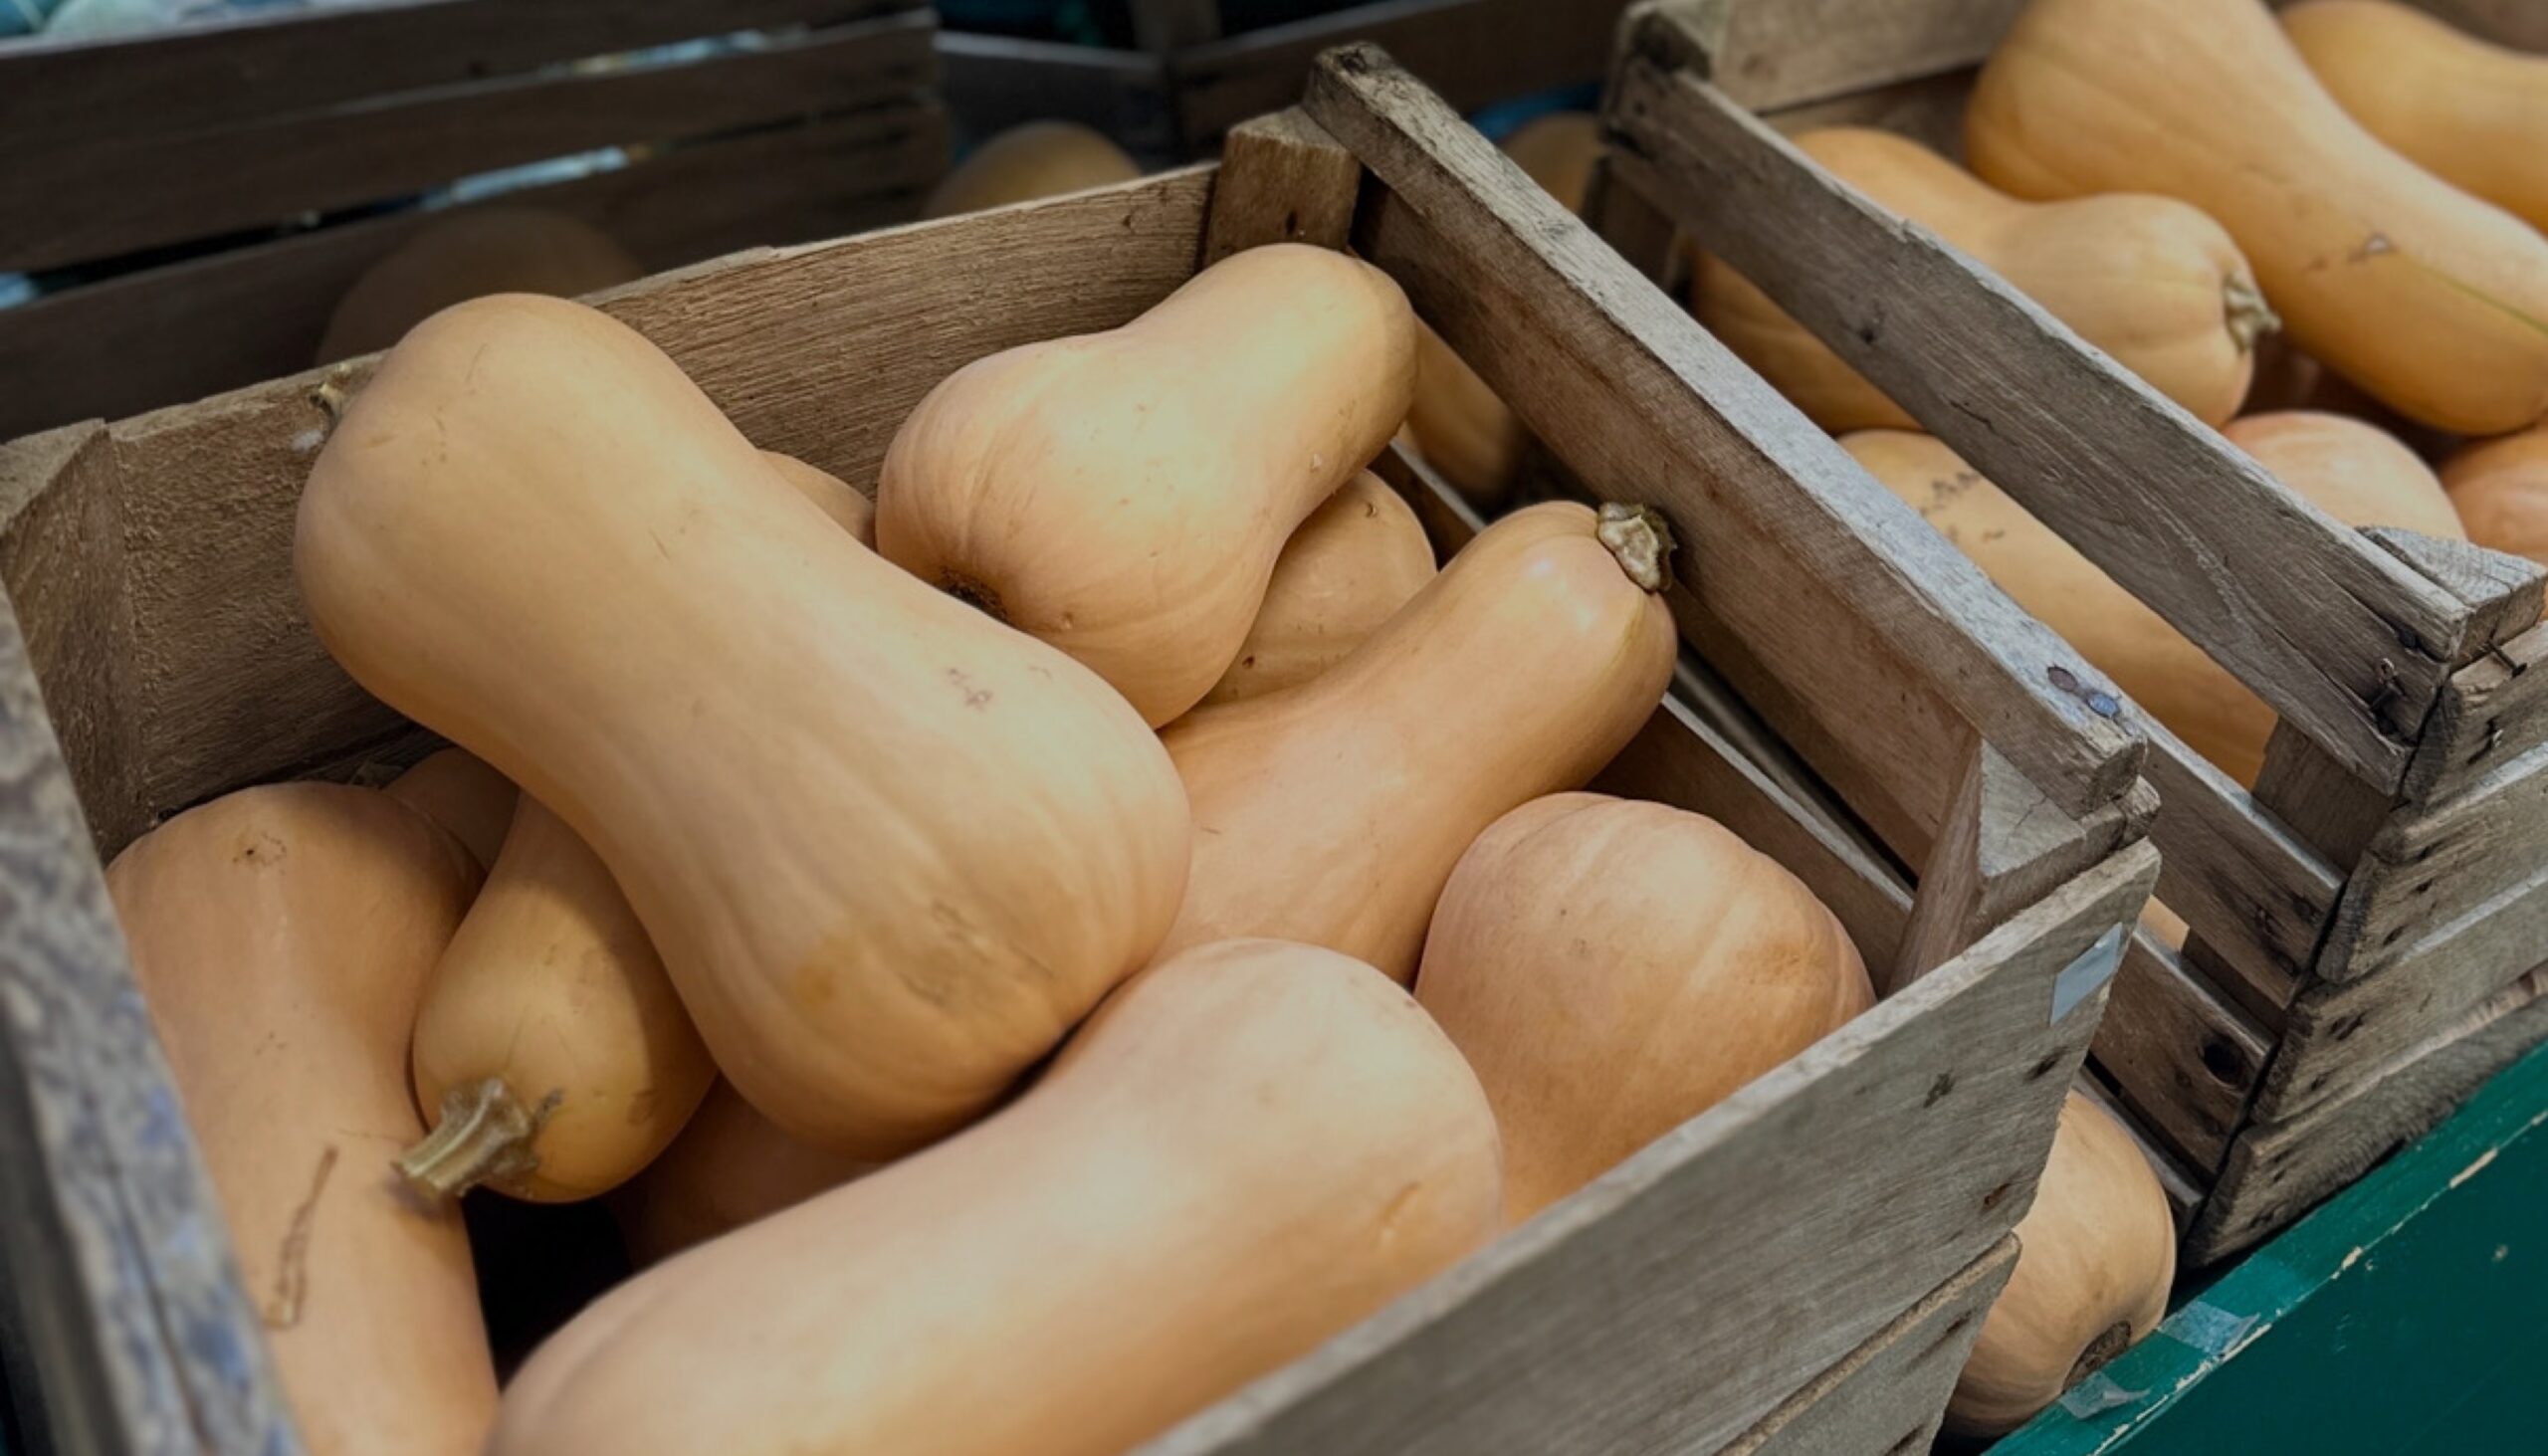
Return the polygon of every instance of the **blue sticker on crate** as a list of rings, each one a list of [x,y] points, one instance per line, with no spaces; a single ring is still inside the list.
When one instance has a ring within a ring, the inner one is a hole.
[[[2078,1004],[2111,979],[2119,968],[2129,926],[2117,926],[2101,936],[2058,974],[2054,984],[2050,1021],[2057,1023],[2066,1017]]]

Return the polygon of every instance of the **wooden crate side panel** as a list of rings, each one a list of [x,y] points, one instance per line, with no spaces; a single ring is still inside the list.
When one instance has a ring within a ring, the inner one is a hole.
[[[1905,135],[1948,157],[1963,158],[1964,115],[1975,73],[1962,70],[1848,94],[1826,101],[1761,111],[1763,118],[1787,136],[1828,126],[1872,126]]]
[[[2189,1265],[2210,1264],[2254,1244],[2292,1222],[2321,1200],[2436,1124],[2484,1081],[2548,1037],[2548,966],[2521,977],[2462,1020],[2370,1078],[2350,1098],[2318,1108],[2291,1123],[2257,1123],[2242,1134],[2182,1252]],[[2530,943],[2542,943],[2534,923]]]
[[[2208,1176],[2222,1161],[2263,1078],[2273,1041],[2144,929],[2135,933],[2092,1048],[2097,1067],[2171,1154]]]
[[[933,25],[926,11],[824,31],[695,63],[596,74],[488,81],[349,109],[267,116],[222,127],[17,153],[0,174],[0,268],[32,269],[93,260],[418,192],[468,174],[616,144],[679,140],[723,130],[874,105],[931,82]]]
[[[1383,183],[1358,223],[1357,246],[1396,276],[1435,327],[1592,491],[1660,506],[1682,528],[1682,591],[1743,635],[1830,725],[1863,726],[1871,714],[1904,736],[1894,784],[1936,792],[1936,764],[1962,760],[1964,725],[1940,740],[1892,713],[1897,697],[1917,710],[1943,699],[2066,812],[2083,816],[2121,796],[2137,775],[2141,743],[2061,685],[2094,681],[2089,670],[1749,370],[1413,79],[1367,46],[1325,56],[1312,83],[1308,109]]]
[[[2155,853],[2144,843],[2119,853],[1918,982],[1373,1320],[1142,1449],[1144,1456],[1223,1456],[1710,1450],[1733,1439],[2002,1239],[2029,1201],[2063,1094],[2091,1035],[2101,990],[2052,1016],[2060,972],[2135,914],[2156,874]]]
[[[1746,107],[1764,111],[1823,102],[1972,67],[1989,56],[2023,7],[2023,0],[1681,0],[1667,8],[1700,21],[1700,33],[1712,39],[1708,54],[1712,79]]]
[[[2441,697],[2406,784],[2409,796],[2428,803],[2455,795],[2492,770],[2548,740],[2548,671],[2537,671],[2548,659],[2548,625],[2529,630],[2454,674]]]
[[[809,125],[681,147],[627,168],[530,189],[460,208],[386,215],[119,277],[0,312],[0,372],[13,386],[0,400],[0,438],[82,419],[121,417],[308,369],[337,302],[363,272],[429,224],[459,211],[537,206],[585,218],[657,272],[745,248],[826,239],[909,218],[945,164],[944,119],[936,105],[905,104]]]
[[[1178,53],[1170,61],[1183,138],[1189,147],[1206,148],[1239,120],[1296,103],[1320,53],[1351,40],[1377,43],[1455,106],[1468,109],[1573,84],[1596,82],[1607,72],[1623,0],[1387,0],[1219,41]]]
[[[2343,890],[2343,880],[2317,851],[2263,807],[2252,795],[2156,723],[2144,723],[2152,744],[2146,771],[2161,795],[2162,809],[2153,833],[2164,855],[2160,898],[2187,923],[2213,952],[2204,965],[2221,973],[2226,987],[2239,1002],[2278,1014],[2315,958]]]
[[[2376,974],[2414,952],[2428,936],[2524,882],[2548,862],[2548,743],[2509,762],[2456,799],[2420,811],[2405,811],[2378,833],[2352,873],[2317,974],[2323,980],[2347,981]]]
[[[1138,156],[1155,159],[1176,158],[1182,149],[1176,135],[1165,62],[1153,55],[1012,38],[942,32],[937,41],[941,90],[953,114],[969,138],[976,140],[1031,119],[1064,119],[1086,124],[1114,138]]]
[[[25,153],[215,126],[427,88],[462,85],[553,63],[763,27],[838,25],[919,6],[911,0],[389,0],[318,13],[296,11],[109,41],[29,41],[0,45],[0,132]]]
[[[1984,1320],[2015,1267],[2019,1250],[2014,1233],[1727,1447],[1722,1456],[1889,1456],[1927,1451]]]
[[[2467,609],[2432,582],[2269,480],[2262,470],[1998,279],[1925,232],[1870,205],[1711,86],[1634,51],[1623,61],[1608,112],[1622,138],[1618,174],[1659,202],[1706,248],[1724,258],[1975,465],[2368,781],[2389,788],[2401,782],[2417,732],[2468,638]]]

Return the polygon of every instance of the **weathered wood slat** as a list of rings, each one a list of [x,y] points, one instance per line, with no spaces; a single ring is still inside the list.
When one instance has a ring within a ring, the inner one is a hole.
[[[1734,1439],[1888,1323],[1863,1311],[1906,1308],[1995,1246],[2028,1202],[2052,1121],[2091,1032],[2100,992],[2050,1021],[2053,984],[2063,967],[2136,912],[2156,874],[2156,852],[2140,843],[2116,855],[1943,966],[1382,1314],[1142,1449],[1141,1456],[1430,1456],[1487,1451],[1709,1450]],[[1931,1167],[1935,1178],[1869,1185],[1872,1169]],[[1712,1170],[1734,1166],[1753,1175],[1728,1181]],[[1527,1321],[1532,1342],[1508,1338]]]
[[[1758,111],[1797,106],[1972,67],[1989,55],[2022,8],[2023,0],[1682,0],[1674,7],[1710,37],[1717,82],[1740,103]]]
[[[19,41],[0,48],[0,134],[10,138],[11,158],[105,139],[202,129],[401,92],[478,82],[541,65],[745,30],[791,25],[830,26],[921,7],[910,0],[385,0],[372,4],[319,11],[286,11],[110,41]]]
[[[1873,207],[1704,81],[1633,52],[1623,63],[1608,116],[1622,143],[1616,169],[1947,442],[2366,779],[2385,788],[2401,782],[2415,735],[2467,639],[2467,610],[2418,573],[2344,529],[1998,279],[1925,232]],[[1686,34],[1647,40],[1647,49],[1691,48]]]
[[[1834,1453],[1907,1453],[1927,1450],[1984,1320],[2015,1267],[2019,1248],[2013,1234],[1724,1449],[1720,1456],[1830,1456]]]
[[[2164,856],[2160,896],[2211,947],[2224,981],[2270,1026],[2315,954],[2342,889],[2342,880],[2320,855],[2260,807],[2248,793],[2156,723],[2146,723],[2152,747],[2145,771],[2160,793],[2162,807],[2153,835]]]
[[[974,140],[1031,119],[1065,119],[1088,125],[1117,139],[1138,156],[1164,160],[1180,154],[1165,62],[1155,55],[1005,37],[942,32],[937,39],[941,91],[952,112]]]
[[[63,292],[0,313],[0,375],[12,382],[0,396],[0,438],[89,418],[118,418],[309,368],[336,302],[365,269],[450,210],[402,213],[318,229],[293,238],[234,249]],[[534,206],[586,218],[656,272],[742,249],[837,237],[910,217],[945,164],[945,119],[937,106],[902,104],[812,124],[678,148],[630,167],[514,193],[471,208]]]
[[[2339,982],[2380,973],[2408,955],[2426,936],[2524,881],[2548,859],[2548,743],[2508,762],[2458,797],[2420,812],[2401,813],[2384,824],[2351,875],[2328,947],[2316,967],[2320,979]]]
[[[2404,787],[2408,797],[2427,803],[2455,795],[2491,769],[2548,740],[2548,671],[2537,671],[2548,659],[2548,627],[2536,627],[2456,672],[2443,689]]]
[[[1829,725],[1858,720],[1874,684],[1918,686],[1898,664],[1915,660],[1955,709],[2067,813],[2084,814],[2119,797],[2138,773],[2140,742],[2056,682],[2094,683],[2095,675],[1789,405],[1411,78],[1369,47],[1350,47],[1324,57],[1310,88],[1309,110],[1387,186],[1358,224],[1357,246],[1392,270],[1436,328],[1592,490],[1663,507],[1682,528],[1686,587],[1676,592],[1739,632]],[[1936,781],[1935,767],[1962,744],[1909,737],[1891,782]]]
[[[1840,96],[1827,101],[1763,111],[1763,118],[1787,136],[1830,126],[1874,126],[1906,135],[1949,157],[1959,159],[1963,156],[1963,120],[1974,73],[1967,70]]]
[[[832,29],[691,64],[597,74],[489,81],[337,111],[260,117],[232,125],[16,152],[0,171],[0,268],[43,268],[281,222],[303,214],[402,196],[472,173],[615,144],[673,140],[799,115],[872,106],[929,85],[933,75],[931,17],[920,12]]]
[[[2098,1068],[2167,1151],[2207,1176],[2218,1168],[2246,1114],[2275,1046],[2263,1032],[2144,929],[2133,936],[2091,1051]]]
[[[1299,242],[1340,249],[1349,242],[1363,171],[1359,160],[1296,108],[1242,122],[1228,137],[1211,213],[1207,219],[1202,262],[1207,267],[1243,250],[1272,243]]]

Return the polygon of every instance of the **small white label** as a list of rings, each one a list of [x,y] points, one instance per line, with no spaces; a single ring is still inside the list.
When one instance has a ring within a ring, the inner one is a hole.
[[[2119,925],[2102,936],[2058,974],[2054,984],[2050,1020],[2055,1023],[2061,1021],[2083,1000],[2109,981],[2119,969],[2129,927]]]

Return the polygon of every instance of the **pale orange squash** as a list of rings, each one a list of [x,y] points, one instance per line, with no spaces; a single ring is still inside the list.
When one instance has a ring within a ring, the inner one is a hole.
[[[286,1393],[309,1449],[323,1456],[475,1456],[495,1415],[497,1392],[467,1237],[456,1209],[418,1206],[388,1165],[423,1130],[407,1090],[407,1037],[427,975],[469,904],[480,874],[462,846],[421,814],[372,789],[298,782],[243,790],[182,814],[124,849],[106,878],[149,1014],[225,1214],[245,1291],[257,1301]]]
[[[2471,539],[2476,544],[2548,564],[2548,426],[2511,436],[2469,445],[2443,462],[2439,475]]]
[[[2454,188],[2376,139],[2329,98],[2263,5],[2247,0],[2031,0],[1979,77],[1966,117],[1967,156],[1981,177],[2023,198],[2061,198],[2127,190],[2179,197],[2213,215],[2237,243],[2297,344],[2411,419],[2453,432],[2491,435],[2520,429],[2548,414],[2548,239],[2506,212]]]
[[[882,467],[877,527],[880,550],[900,567],[1066,651],[1115,686],[1156,727],[1196,704],[1237,656],[1283,546],[1301,522],[1383,447],[1404,417],[1413,378],[1414,318],[1398,286],[1379,270],[1340,253],[1289,243],[1244,251],[1203,272],[1132,323],[1110,332],[1031,344],[973,362],[932,390],[897,433]]]
[[[641,1268],[794,1205],[871,1170],[874,1164],[828,1151],[792,1138],[750,1107],[726,1081],[717,1081],[673,1143],[612,1199],[612,1209],[632,1257]]]
[[[1711,819],[1662,804],[1565,792],[1534,800],[1498,819],[1462,856],[1433,913],[1414,991],[1479,1075],[1505,1141],[1505,1213],[1517,1223],[1570,1193],[1874,1004],[1873,991],[1858,953],[1833,916],[1798,878]]]
[[[765,450],[760,453],[783,479],[865,546],[874,547],[874,505],[863,493],[836,477],[791,456]]]
[[[2015,1429],[2152,1331],[2165,1314],[2177,1257],[2173,1214],[2164,1191],[2131,1134],[2092,1101],[2073,1091],[2063,1106],[2056,1138],[2031,1207],[2017,1229],[2020,1250],[2017,1268],[1988,1315],[1948,1407],[1947,1426],[1962,1434],[1998,1435]]]
[[[1114,1456],[1361,1319],[1486,1242],[1499,1223],[1496,1128],[1474,1074],[1405,993],[1367,966],[1316,947],[1246,940],[1197,948],[1154,966],[1116,992],[1021,1100],[962,1136],[659,1265],[596,1303],[536,1352],[510,1387],[490,1455],[723,1456],[740,1451],[927,1452],[934,1456]]]
[[[2047,203],[2027,203],[2001,192],[1914,140],[1875,128],[1843,127],[1809,130],[1794,138],[1797,145],[1879,207],[1923,226],[1974,258],[2196,416],[2216,426],[2234,416],[2250,388],[2258,339],[2278,325],[2242,256],[2222,227],[2193,206],[2162,196],[2118,194]],[[1728,265],[1707,256],[1693,273],[1692,306],[1706,326],[1827,431],[1918,428],[1913,418]]]
[[[1378,477],[1366,471],[1348,483],[1298,528],[1278,559],[1262,604],[1237,657],[1203,700],[1204,705],[1238,701],[1307,681],[1341,660],[1436,575],[1432,546],[1411,508]]]
[[[2379,0],[2308,0],[2280,11],[2283,28],[2324,88],[2369,131],[2434,175],[2522,217],[2535,228],[2548,229],[2548,58],[2491,44],[2414,6]]]
[[[608,1191],[644,1167],[679,1132],[715,1078],[715,1069],[642,926],[597,855],[537,801],[524,798],[486,883],[437,966],[416,1019],[412,1056],[416,1098],[436,1130],[400,1159],[400,1170],[430,1196],[455,1196],[483,1182],[516,1197],[544,1202],[577,1200]]]
[[[315,358],[324,364],[389,347],[418,322],[452,304],[496,294],[529,293],[572,299],[644,277],[645,268],[600,230],[578,218],[544,208],[507,205],[459,210],[427,222],[410,239],[372,265],[352,285],[333,310]]]
[[[1675,663],[1677,634],[1661,596],[1669,539],[1651,513],[1551,502],[1505,517],[1475,537],[1431,583],[1356,651],[1321,676],[1283,692],[1194,712],[1163,734],[1190,793],[1196,833],[1187,896],[1162,952],[1237,936],[1267,936],[1327,946],[1369,961],[1402,983],[1411,981],[1432,909],[1463,850],[1500,815],[1537,795],[1581,786],[1631,738],[1656,708]]]
[[[313,627],[353,678],[387,703],[486,757],[592,846],[636,912],[720,1067],[761,1111],[800,1137],[853,1155],[886,1156],[946,1134],[984,1111],[1120,978],[1146,962],[1178,904],[1189,845],[1181,790],[1161,745],[1116,694],[1065,656],[928,587],[862,547],[784,481],[663,353],[606,314],[561,301],[509,296],[458,306],[415,329],[352,400],[319,456],[300,509],[294,559]]]
[[[1077,122],[1040,118],[1015,125],[984,140],[948,173],[926,200],[921,216],[938,219],[1129,181],[1143,174],[1139,163],[1104,134]]]
[[[459,839],[483,869],[494,865],[515,813],[517,791],[511,781],[465,749],[447,748],[426,756],[387,785],[384,792],[422,813]]]

